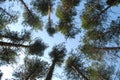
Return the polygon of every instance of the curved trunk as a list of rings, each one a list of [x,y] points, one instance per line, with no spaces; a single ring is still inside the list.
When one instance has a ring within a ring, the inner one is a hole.
[[[71,68],[83,78],[85,79],[83,80],[89,80],[79,69],[79,68],[75,66],[71,66]]]
[[[52,78],[53,73],[56,62],[55,58],[52,63],[52,65],[51,65],[46,78],[45,80],[51,80]]]
[[[9,46],[16,47],[20,47],[27,48],[31,46],[26,45],[18,44],[5,42],[0,41],[0,46]]]

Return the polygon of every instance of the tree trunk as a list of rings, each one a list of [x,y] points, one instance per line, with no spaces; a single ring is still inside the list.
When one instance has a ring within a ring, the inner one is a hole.
[[[53,73],[56,62],[55,58],[52,63],[52,65],[51,65],[46,78],[45,80],[51,80],[52,78]]]
[[[103,48],[99,47],[94,47],[96,51],[97,50],[120,50],[120,47],[101,47]]]
[[[29,73],[29,74],[25,79],[25,80],[29,80],[30,77],[36,72],[37,68],[33,69],[35,70],[31,70],[33,71]],[[34,78],[33,80],[35,80]]]
[[[14,16],[10,14],[4,9],[0,7],[0,8],[2,11],[2,13],[6,13],[9,17],[10,15],[10,18],[13,18]]]
[[[110,8],[112,7],[112,5],[116,2],[115,0],[113,4],[108,6],[103,10],[93,19],[87,24],[91,24],[89,23],[94,22],[96,20],[104,13]]]
[[[96,18],[93,19],[93,21],[94,21],[99,18],[101,14],[105,13],[109,8],[111,8],[114,3],[116,3],[117,0],[115,1],[110,5],[108,6],[97,15]]]
[[[48,27],[51,27],[50,16],[51,9],[50,0],[48,0]]]
[[[110,5],[108,6],[98,14],[98,17],[99,19],[100,15],[107,11],[110,7],[111,8],[112,5]]]
[[[13,39],[13,38],[19,41],[22,41],[23,39],[24,38],[15,37],[11,37],[6,35],[2,35],[0,32],[0,39],[1,37],[4,38]]]
[[[27,6],[23,0],[19,0],[23,5],[28,12],[30,16],[34,19],[34,17],[32,13]]]
[[[0,46],[4,46],[17,47],[21,47],[26,48],[31,47],[27,45],[17,44],[5,42],[0,41]]]
[[[77,73],[85,79],[83,80],[89,80],[79,69],[79,68],[75,66],[71,66],[72,69]]]

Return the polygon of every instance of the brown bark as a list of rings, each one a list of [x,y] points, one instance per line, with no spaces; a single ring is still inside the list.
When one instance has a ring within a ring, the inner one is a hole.
[[[52,63],[52,65],[51,65],[46,78],[45,80],[51,80],[52,78],[53,73],[56,62],[56,59],[54,59]]]
[[[90,80],[79,70],[79,68],[75,66],[71,66],[72,69],[81,76],[86,80]]]
[[[50,10],[51,12],[50,0],[48,0],[48,21],[50,21]]]

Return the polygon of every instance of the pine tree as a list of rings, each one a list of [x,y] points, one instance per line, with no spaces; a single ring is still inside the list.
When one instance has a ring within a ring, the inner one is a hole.
[[[54,46],[52,51],[51,51],[49,55],[50,55],[53,60],[52,59],[52,63],[49,69],[47,76],[45,80],[52,80],[52,76],[54,71],[55,65],[56,65],[60,66],[64,61],[64,59],[66,51],[65,46],[63,44],[59,44],[59,45]]]

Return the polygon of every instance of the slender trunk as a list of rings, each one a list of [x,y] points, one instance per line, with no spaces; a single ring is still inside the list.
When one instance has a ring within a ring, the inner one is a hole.
[[[34,17],[32,13],[27,6],[23,0],[19,0],[23,5],[28,12],[30,16],[34,19]]]
[[[94,19],[90,19],[92,20],[87,24],[91,24],[89,23],[96,21],[99,17],[100,19],[100,16],[104,13],[110,8],[111,8],[111,5],[110,5],[103,10],[97,15],[96,15]]]
[[[92,21],[94,21],[99,18],[101,14],[105,13],[108,9],[112,7],[113,4],[117,2],[117,0],[115,1],[110,5],[108,6],[103,10],[96,16],[95,20]]]
[[[48,0],[48,20],[50,23],[50,13],[51,11],[50,0]]]
[[[26,77],[25,80],[29,80],[30,77],[34,74],[37,69],[36,67],[33,71],[32,69],[32,73],[31,71],[28,76],[27,75],[27,79]],[[34,78],[33,80],[35,80]]]
[[[51,27],[51,22],[50,19],[51,21],[50,15],[51,9],[50,0],[48,0],[48,27]]]
[[[99,18],[101,14],[105,13],[109,8],[111,8],[112,5],[110,5],[108,6],[98,14],[98,18]]]
[[[6,11],[4,10],[6,9],[4,9],[0,7],[0,8],[3,12],[4,13],[5,13],[12,18],[15,17],[13,16]]]
[[[96,51],[97,50],[120,50],[120,47],[101,47],[103,48],[99,47],[94,47]]]
[[[0,37],[5,38],[13,39],[13,38],[19,41],[23,40],[23,38],[15,37],[11,37],[6,35],[2,35],[0,32]]]
[[[74,71],[84,78],[84,80],[89,80],[79,69],[79,68],[75,66],[71,66]]]
[[[100,12],[98,16],[102,15],[101,14],[105,12],[114,5],[117,1],[118,0],[114,0],[114,2],[110,5],[105,8],[105,9]],[[98,17],[98,18],[99,18],[100,17]]]
[[[52,78],[53,73],[56,62],[55,58],[52,63],[52,65],[51,65],[46,78],[45,80],[51,80]]]
[[[27,45],[17,44],[5,42],[0,41],[0,46],[4,46],[17,47],[21,47],[26,48],[31,47]]]
[[[114,3],[116,3],[117,0],[113,2],[113,4],[108,6],[103,10],[96,16],[95,17],[95,18],[91,20],[88,24],[91,24],[89,23],[93,22],[99,18],[100,18],[100,16],[104,13],[110,8],[111,8]]]

